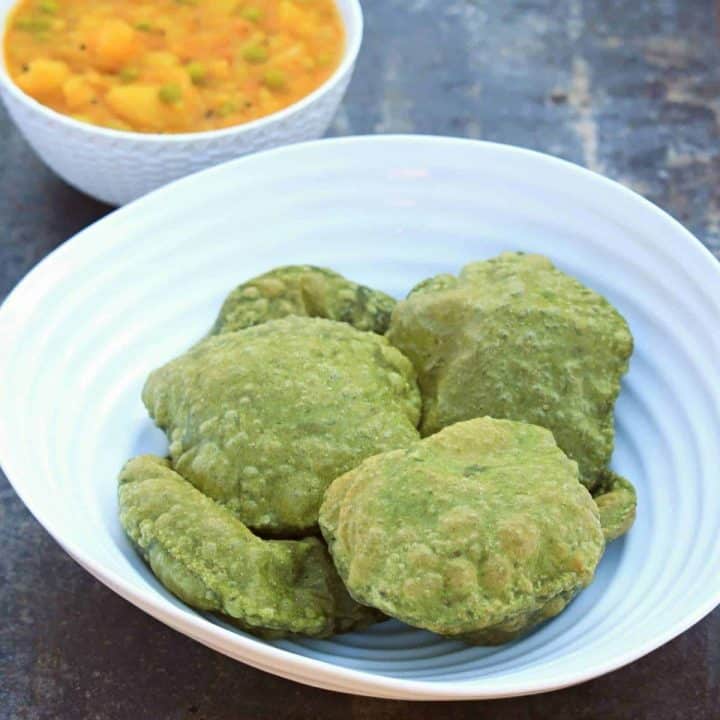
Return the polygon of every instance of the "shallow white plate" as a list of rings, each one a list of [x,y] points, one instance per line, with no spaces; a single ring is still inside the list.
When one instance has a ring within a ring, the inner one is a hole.
[[[89,571],[120,594],[169,625],[219,651],[272,673],[328,689],[395,698],[486,698],[538,692],[577,683],[625,665],[682,632],[720,603],[720,267],[706,250],[670,217],[628,190],[580,168],[531,152],[492,144],[425,137],[375,137],[310,143],[246,158],[180,181],[109,216],[59,248],[22,282],[0,310],[0,459],[16,490],[41,523]],[[501,648],[473,648],[393,623],[326,641],[262,642],[190,610],[164,590],[132,551],[116,519],[115,476],[125,460],[136,453],[165,450],[165,439],[149,422],[139,397],[147,372],[184,349],[209,328],[224,295],[237,283],[275,265],[300,262],[328,265],[357,280],[401,296],[421,279],[509,249],[544,252],[566,270],[609,297],[628,318],[638,346],[617,407],[618,438],[614,466],[638,485],[639,519],[628,537],[611,545],[594,582],[562,615],[523,640]]]

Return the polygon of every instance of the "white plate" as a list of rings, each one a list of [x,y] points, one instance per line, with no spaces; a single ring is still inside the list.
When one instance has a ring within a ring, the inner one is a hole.
[[[177,182],[107,217],[63,245],[29,274],[0,309],[0,457],[12,484],[36,517],[73,557],[108,586],[165,623],[223,653],[278,675],[329,689],[394,698],[490,698],[545,691],[581,682],[626,664],[666,642],[709,613],[720,600],[720,267],[706,250],[671,218],[627,189],[577,167],[533,152],[478,142],[411,136],[346,139],[294,146],[239,160]],[[630,535],[610,547],[594,583],[565,613],[525,639],[501,648],[473,648],[393,623],[326,641],[262,642],[190,610],[163,590],[130,547],[116,519],[116,475],[123,462],[135,453],[165,450],[165,439],[149,422],[139,397],[147,372],[181,351],[209,328],[223,296],[237,283],[277,264],[304,262],[330,266],[355,279],[402,296],[417,280],[508,249],[539,251],[612,300],[629,320],[638,346],[618,404],[615,467],[638,485],[639,518]]]

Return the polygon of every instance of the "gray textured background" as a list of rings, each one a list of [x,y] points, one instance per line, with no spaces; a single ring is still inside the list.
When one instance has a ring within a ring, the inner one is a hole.
[[[625,183],[672,213],[720,257],[720,63],[718,3],[702,0],[365,0],[367,34],[357,73],[331,134],[418,132],[482,138],[530,147],[570,159]],[[386,702],[336,695],[292,684],[237,664],[167,629],[101,586],[69,559],[34,521],[0,473],[0,719],[56,718],[109,720],[174,719],[406,718],[629,719],[720,719],[720,611],[649,657],[602,679],[550,695],[496,702],[434,705]],[[0,298],[41,258],[75,232],[109,210],[65,186],[40,164],[0,110]]]

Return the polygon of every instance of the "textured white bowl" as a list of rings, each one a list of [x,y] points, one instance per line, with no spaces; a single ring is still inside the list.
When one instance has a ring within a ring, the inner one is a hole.
[[[22,92],[9,77],[4,60],[4,53],[0,50],[0,94],[10,115],[21,132],[41,159],[65,181],[82,191],[109,204],[122,205],[178,178],[246,154],[321,137],[329,125],[347,89],[361,45],[363,32],[362,10],[358,0],[336,0],[346,31],[346,47],[341,63],[332,76],[314,92],[287,108],[261,119],[222,130],[170,135],[123,132],[83,123],[54,111]],[[0,38],[3,38],[8,14],[18,0],[0,0]]]
[[[180,181],[112,214],[63,245],[27,276],[0,310],[0,459],[14,487],[41,523],[83,566],[118,593],[167,624],[231,657],[298,681],[335,690],[395,698],[489,698],[550,690],[592,678],[640,657],[697,622],[720,601],[720,266],[688,232],[657,208],[621,186],[565,162],[521,149],[468,141],[410,136],[343,139],[305,144],[245,158]],[[263,642],[186,608],[159,585],[127,542],[116,518],[116,474],[127,457],[146,451],[165,452],[165,440],[148,419],[139,397],[147,372],[184,349],[209,328],[224,295],[238,282],[278,264],[304,262],[331,266],[353,278],[402,296],[420,279],[508,249],[544,252],[569,272],[610,298],[628,318],[638,346],[618,404],[615,467],[637,483],[640,515],[628,537],[611,545],[593,584],[563,614],[524,639],[502,648],[473,648],[391,622],[335,639]]]

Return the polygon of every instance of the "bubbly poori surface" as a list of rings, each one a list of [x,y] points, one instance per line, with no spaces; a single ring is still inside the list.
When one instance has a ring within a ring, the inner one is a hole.
[[[320,513],[320,525],[342,579],[355,599],[415,626],[475,643],[493,644],[507,641],[560,612],[578,591],[590,583],[605,546],[598,510],[587,489],[579,481],[577,465],[558,448],[551,432],[538,426],[487,417],[455,424],[406,448],[371,457],[330,485]]]
[[[271,320],[293,315],[323,318],[348,323],[360,330],[384,334],[388,328],[392,311],[396,303],[394,299],[382,292],[356,283],[329,269],[308,265],[296,265],[276,268],[238,286],[226,298],[213,328],[213,334],[239,330]]]
[[[317,318],[290,316],[238,331],[209,337],[149,376],[142,395],[152,419],[168,434],[170,456],[177,471],[206,494],[225,506],[255,532],[295,536],[315,529],[324,491],[330,482],[368,456],[410,444],[419,437],[416,427],[420,414],[420,397],[411,363],[381,335],[360,331],[345,323]]]
[[[254,535],[231,513],[197,490],[172,469],[168,461],[154,456],[141,456],[130,461],[121,472],[118,497],[120,521],[129,537],[164,586],[185,602],[197,609],[221,613],[241,628],[266,637],[277,637],[299,633],[318,638],[373,623],[379,614],[355,603],[343,587],[322,540],[314,537],[297,540],[264,540]]]
[[[633,349],[633,339],[626,321],[605,298],[555,267],[549,259],[540,255],[507,252],[495,258],[467,265],[457,276],[439,275],[423,282],[395,309],[387,338],[411,360],[417,370],[424,403],[421,430],[426,436],[452,423],[486,415],[536,424],[551,430],[563,451],[579,464],[582,481],[592,490],[601,484],[614,447],[614,404]]]

